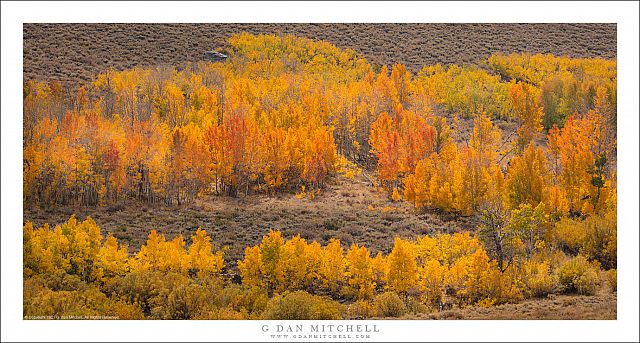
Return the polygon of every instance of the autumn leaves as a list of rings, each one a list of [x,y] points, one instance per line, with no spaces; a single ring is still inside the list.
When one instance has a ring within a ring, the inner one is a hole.
[[[134,257],[130,258],[127,246],[119,244],[114,236],[108,234],[104,240],[97,225],[90,217],[79,223],[74,216],[66,222],[52,229],[47,225],[35,229],[29,221],[24,227],[24,247],[25,275],[66,273],[79,276],[87,282],[99,282],[132,272],[157,271],[182,273],[204,278],[219,274],[224,265],[222,252],[213,253],[211,240],[202,229],[197,230],[192,237],[188,250],[184,250],[186,243],[181,235],[168,242],[164,236],[152,229],[146,242]]]
[[[278,231],[269,232],[259,245],[247,247],[238,267],[241,286],[220,278],[226,264],[221,251],[214,252],[211,240],[201,229],[192,234],[189,245],[181,235],[169,240],[154,230],[134,257],[110,234],[104,239],[91,218],[79,223],[73,218],[61,226],[34,229],[29,222],[24,227],[25,272],[33,297],[55,298],[59,292],[41,285],[52,275],[73,275],[94,288],[80,295],[93,301],[117,292],[113,305],[133,317],[188,318],[258,318],[270,296],[275,295],[270,313],[280,313],[288,296],[302,302],[313,301],[332,318],[340,316],[339,305],[318,295],[351,301],[363,311],[373,306],[388,309],[414,302],[436,309],[446,304],[487,306],[560,291],[594,293],[599,285],[599,268],[605,268],[615,284],[616,252],[616,208],[615,61],[570,59],[544,55],[491,56],[483,67],[426,66],[415,76],[402,65],[375,68],[351,51],[296,37],[241,35],[230,38],[233,53],[225,63],[202,63],[180,70],[157,68],[103,73],[95,82],[72,93],[56,84],[24,83],[24,201],[26,205],[108,205],[129,199],[182,205],[205,193],[230,196],[299,191],[316,194],[338,171],[352,177],[360,167],[376,172],[375,183],[394,201],[407,201],[418,210],[429,208],[479,217],[477,236],[458,234],[395,240],[390,251],[373,255],[365,245],[353,244],[345,248],[334,238],[325,245],[305,241],[299,234],[287,239]],[[459,118],[473,119],[472,132],[464,134]],[[512,126],[505,132],[495,120],[505,120]],[[234,291],[225,301],[215,298]]]
[[[325,247],[314,241],[309,242],[297,235],[285,240],[279,231],[271,231],[264,236],[260,245],[246,248],[244,259],[237,262],[242,284],[247,288],[258,287],[267,291],[269,295],[299,290],[317,294],[328,294],[335,298],[370,301],[378,294],[386,291],[422,297],[431,305],[439,304],[447,292],[459,296],[462,302],[474,303],[497,292],[490,285],[482,286],[491,280],[483,280],[491,275],[502,282],[515,282],[502,279],[494,261],[490,261],[479,241],[468,234],[440,235],[436,237],[420,237],[415,241],[396,239],[390,253],[372,255],[367,247],[355,244],[345,250],[339,240],[331,239]],[[90,217],[80,223],[73,216],[65,223],[52,229],[47,225],[36,229],[28,222],[24,228],[25,276],[69,274],[77,276],[86,283],[105,287],[123,278],[158,273],[168,275],[180,275],[204,282],[221,277],[225,262],[221,251],[214,252],[211,240],[200,228],[192,235],[188,247],[181,234],[169,240],[154,230],[150,232],[146,242],[136,254],[130,256],[127,247],[119,244],[113,236],[102,237],[99,228]],[[499,298],[491,301],[505,301],[512,298]]]
[[[364,246],[353,244],[345,251],[339,241],[333,239],[324,247],[315,242],[308,243],[298,235],[286,240],[275,230],[264,236],[261,245],[246,248],[244,260],[238,262],[243,284],[264,287],[276,293],[298,290],[319,294],[329,294],[335,298],[345,298],[357,301],[370,301],[383,292],[394,292],[405,297],[411,297],[432,307],[441,306],[446,295],[453,296],[458,304],[473,304],[483,300],[496,303],[521,299],[523,290],[518,272],[502,273],[495,260],[490,259],[479,240],[467,234],[441,235],[434,237],[419,237],[415,242],[396,238],[389,254],[378,253],[374,255]]]
[[[576,60],[551,56],[497,55],[488,59],[488,68],[427,66],[415,76],[399,63],[389,71],[385,65],[377,72],[351,50],[341,50],[329,44],[294,37],[256,36],[244,34],[229,39],[234,52],[226,63],[200,63],[180,71],[164,68],[107,72],[73,94],[55,84],[25,83],[24,203],[101,205],[117,203],[126,198],[173,204],[189,202],[202,193],[233,195],[319,189],[334,173],[342,156],[365,167],[377,166],[378,181],[396,201],[403,196],[419,208],[427,206],[467,213],[476,212],[488,196],[487,192],[503,188],[504,168],[512,157],[514,164],[531,142],[539,146],[542,128],[550,131],[545,157],[554,157],[552,192],[559,207],[566,197],[571,211],[591,210],[581,199],[588,195],[595,209],[611,170],[605,167],[616,141],[611,122],[615,115],[615,62],[600,60]],[[474,132],[468,140],[455,142],[457,126],[441,114],[443,110],[454,117],[474,118]],[[504,119],[516,122],[517,131],[502,133],[490,119]],[[599,179],[596,195],[585,182],[590,175]],[[514,144],[503,144],[501,137],[515,135]],[[596,157],[606,161],[599,169],[593,167]],[[545,161],[535,165],[544,174]]]
[[[329,115],[334,89],[356,62],[354,56],[327,44],[297,39],[282,48],[302,53],[309,47],[314,55],[335,55],[342,67],[332,67],[313,59],[308,70],[289,67],[273,60],[261,42],[266,37],[240,36],[234,38],[238,54],[233,64],[201,64],[184,71],[137,69],[101,74],[92,85],[82,88],[75,94],[66,94],[56,86],[32,83],[25,83],[24,191],[26,203],[99,205],[116,203],[124,198],[179,204],[191,201],[202,192],[230,195],[245,195],[256,192],[269,193],[304,188],[318,190],[336,170],[338,157]],[[288,53],[287,58],[302,58]],[[331,74],[324,74],[328,67]],[[252,50],[240,55],[246,49]]]

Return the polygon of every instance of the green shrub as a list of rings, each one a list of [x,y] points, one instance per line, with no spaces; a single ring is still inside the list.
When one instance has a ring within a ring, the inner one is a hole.
[[[415,314],[424,313],[428,313],[431,309],[435,309],[436,307],[433,302],[428,301],[427,305],[416,296],[411,296],[407,298],[406,305],[406,312]]]
[[[229,307],[210,309],[205,309],[192,319],[196,319],[213,320],[242,320],[249,319],[246,312],[241,312],[237,311],[232,308]]]
[[[132,303],[137,302],[145,313],[145,315],[157,318],[167,317],[166,306],[170,293],[174,290],[185,284],[189,281],[188,277],[179,273],[170,272],[166,273],[155,271],[130,272],[123,277],[117,277],[104,286],[103,293],[110,294],[115,293]]]
[[[190,280],[187,284],[179,286],[170,292],[165,301],[156,307],[157,316],[169,319],[209,319],[214,320],[237,319],[257,319],[265,309],[268,299],[267,290],[256,287],[249,287],[233,284],[226,285],[220,280],[210,279],[197,282]]]
[[[601,216],[595,215],[588,218],[584,221],[585,233],[585,237],[581,248],[580,253],[586,256],[591,260],[594,259],[598,260],[604,269],[616,268],[617,264],[617,224],[615,219],[608,216]]]
[[[615,269],[611,269],[606,272],[606,278],[611,290],[615,292],[616,290],[617,292],[617,270]]]
[[[246,319],[257,319],[264,311],[267,305],[269,298],[266,290],[258,287],[242,287],[240,292],[236,293],[231,304],[236,311],[247,312],[250,317]],[[230,286],[224,290],[231,288]]]
[[[342,305],[328,298],[319,296],[312,295],[304,291],[291,292],[284,295],[276,295],[269,300],[263,315],[264,319],[293,320],[333,320],[342,319]]]
[[[383,317],[399,317],[403,315],[406,311],[406,307],[399,295],[394,292],[385,292],[375,297],[374,301],[374,305],[378,316]]]
[[[205,306],[207,298],[202,286],[192,283],[188,283],[179,286],[170,292],[165,301],[156,308],[161,309],[161,318],[179,320],[194,319]]]
[[[84,291],[90,288],[91,286],[76,275],[67,274],[65,271],[56,271],[49,274],[38,274],[25,280],[25,284],[29,279],[29,282],[39,284],[43,287],[45,287],[54,291]]]
[[[359,300],[349,305],[348,310],[348,317],[351,319],[364,319],[369,318],[375,316],[375,309],[373,305],[370,301],[363,300]]]
[[[608,216],[593,215],[584,220],[580,219],[573,219],[565,218],[556,223],[555,227],[552,234],[552,238],[560,248],[571,254],[579,253],[591,260],[598,260],[604,268],[615,268],[617,264],[617,231],[615,218]]]
[[[587,261],[585,257],[578,255],[561,265],[557,272],[559,282],[564,292],[569,293],[575,292],[579,294],[592,295],[597,291],[598,283],[598,268]]]
[[[548,263],[546,262],[527,261],[523,265],[522,269],[523,277],[523,281],[527,295],[531,297],[544,297],[553,291],[555,285],[555,281]]]
[[[115,297],[109,298],[96,287],[88,287],[82,290],[64,290],[56,291],[28,281],[25,284],[25,296],[23,304],[24,317],[44,317],[54,319],[119,319],[123,320],[140,319],[144,319],[144,315],[141,309],[134,303],[130,303],[122,299]]]

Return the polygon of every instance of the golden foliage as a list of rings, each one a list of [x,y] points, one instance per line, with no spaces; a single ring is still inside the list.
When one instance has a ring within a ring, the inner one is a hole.
[[[339,299],[346,297],[358,301],[349,310],[349,316],[399,316],[406,312],[441,308],[451,301],[462,306],[471,304],[487,306],[520,300],[524,297],[539,297],[558,291],[593,294],[599,285],[599,262],[590,263],[583,255],[568,259],[564,254],[545,245],[538,224],[543,206],[532,208],[527,204],[514,211],[506,229],[513,230],[524,251],[534,241],[529,254],[518,255],[503,269],[491,258],[478,239],[467,233],[443,234],[419,237],[415,242],[395,238],[393,250],[387,256],[379,252],[373,259],[367,247],[353,244],[345,254],[340,241],[333,239],[325,247],[314,241],[309,243],[298,235],[286,240],[279,231],[270,231],[258,246],[246,247],[244,260],[238,261],[238,269],[242,278],[242,285],[230,283],[221,274],[225,261],[221,252],[213,252],[210,238],[200,229],[195,232],[188,248],[180,235],[169,241],[154,230],[136,255],[129,257],[125,246],[121,246],[111,234],[101,243],[100,230],[91,219],[78,223],[74,217],[52,230],[47,225],[34,230],[31,222],[24,225],[25,299],[32,299],[39,308],[25,303],[25,313],[32,315],[101,315],[113,313],[122,318],[210,319],[304,318],[337,319],[346,316],[346,309],[331,300],[308,294],[318,292]],[[614,269],[603,275],[614,289],[616,276]],[[97,253],[92,253],[92,244],[82,236],[96,236]],[[85,302],[86,307],[64,304],[71,300]],[[588,251],[589,243],[581,242],[580,251]],[[581,221],[571,225],[584,226]]]
[[[565,292],[576,292],[580,294],[594,295],[599,285],[598,267],[588,262],[584,256],[579,255],[563,263],[558,270],[558,280],[560,284]]]
[[[347,252],[346,259],[346,275],[348,284],[355,289],[355,291],[357,298],[362,300],[367,299],[371,299],[373,296],[375,285],[373,278],[373,274],[372,261],[369,250],[365,247],[353,243]]]
[[[433,208],[465,215],[484,214],[479,237],[464,233],[417,237],[414,242],[396,238],[391,253],[373,255],[367,247],[354,244],[345,252],[339,240],[330,240],[325,247],[296,235],[286,240],[279,231],[269,231],[258,246],[246,248],[244,258],[236,264],[243,284],[228,283],[224,257],[201,228],[186,243],[181,234],[170,239],[152,229],[145,244],[133,255],[110,234],[104,237],[91,217],[79,223],[74,216],[60,226],[35,228],[27,221],[23,228],[25,315],[96,315],[111,313],[124,318],[221,319],[341,319],[345,309],[335,302],[306,292],[356,299],[350,310],[351,316],[397,316],[421,306],[440,307],[448,301],[485,306],[545,295],[560,290],[592,295],[597,289],[600,264],[605,267],[610,285],[615,290],[617,261],[616,178],[616,61],[527,54],[493,55],[487,61],[490,72],[477,67],[425,66],[416,77],[403,65],[383,66],[378,72],[353,50],[342,50],[326,42],[288,36],[238,34],[229,38],[230,58],[223,63],[197,63],[178,71],[166,68],[107,71],[76,92],[65,92],[59,83],[24,82],[23,183],[25,205],[109,205],[130,198],[152,203],[183,204],[206,192],[231,196],[301,190],[297,197],[315,197],[336,172],[352,179],[375,165],[380,188],[394,201],[406,200],[418,209]],[[473,120],[473,130],[465,141],[460,118]],[[491,120],[514,121],[517,127],[503,135],[503,123]],[[402,207],[379,206],[384,214]]]
[[[414,252],[414,248],[412,244],[397,238],[394,241],[394,245],[393,249],[387,258],[388,267],[387,280],[389,289],[398,293],[405,294],[413,287],[416,287],[417,283],[417,267],[416,258]]]

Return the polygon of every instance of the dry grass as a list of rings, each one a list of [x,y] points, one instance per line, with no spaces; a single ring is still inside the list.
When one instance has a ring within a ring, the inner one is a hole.
[[[402,319],[432,319],[459,320],[463,319],[482,320],[563,320],[569,319],[574,320],[615,320],[617,316],[617,294],[604,291],[594,296],[564,295],[551,295],[547,298],[527,300],[516,304],[506,304],[485,308],[473,306],[462,309],[453,309],[429,314],[407,315]]]
[[[205,50],[225,47],[227,38],[232,34],[245,31],[251,33],[293,34],[314,39],[326,40],[341,48],[350,48],[361,53],[372,63],[376,65],[402,63],[415,73],[425,64],[456,64],[475,63],[496,52],[510,53],[515,52],[550,53],[575,57],[593,57],[616,58],[616,24],[25,24],[23,28],[24,66],[24,79],[57,80],[67,84],[79,81],[86,82],[96,74],[108,68],[123,69],[139,66],[153,66],[161,64],[180,66],[186,61],[198,61]]]

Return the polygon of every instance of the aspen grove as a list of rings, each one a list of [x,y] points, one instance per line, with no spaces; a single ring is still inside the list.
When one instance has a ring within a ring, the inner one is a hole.
[[[189,63],[183,68],[162,67],[104,71],[91,83],[72,90],[57,83],[24,82],[23,183],[25,207],[68,206],[102,207],[131,201],[180,207],[203,196],[244,197],[302,192],[319,193],[342,173],[348,164],[373,174],[373,186],[391,200],[408,202],[418,213],[429,210],[479,218],[475,232],[443,233],[393,240],[390,252],[373,254],[366,243],[347,246],[334,237],[325,244],[301,238],[306,223],[300,221],[297,235],[286,237],[275,227],[256,246],[247,246],[242,260],[229,264],[222,248],[200,228],[190,237],[176,236],[170,239],[149,227],[147,243],[135,251],[98,226],[91,218],[35,227],[26,217],[24,228],[24,315],[112,315],[124,319],[323,319],[390,317],[468,306],[489,306],[562,293],[595,294],[602,285],[615,290],[617,261],[616,102],[616,61],[524,54],[494,55],[476,65],[431,65],[414,74],[403,65],[372,66],[356,52],[319,41],[291,36],[238,34],[229,38],[229,58],[222,62]]]

